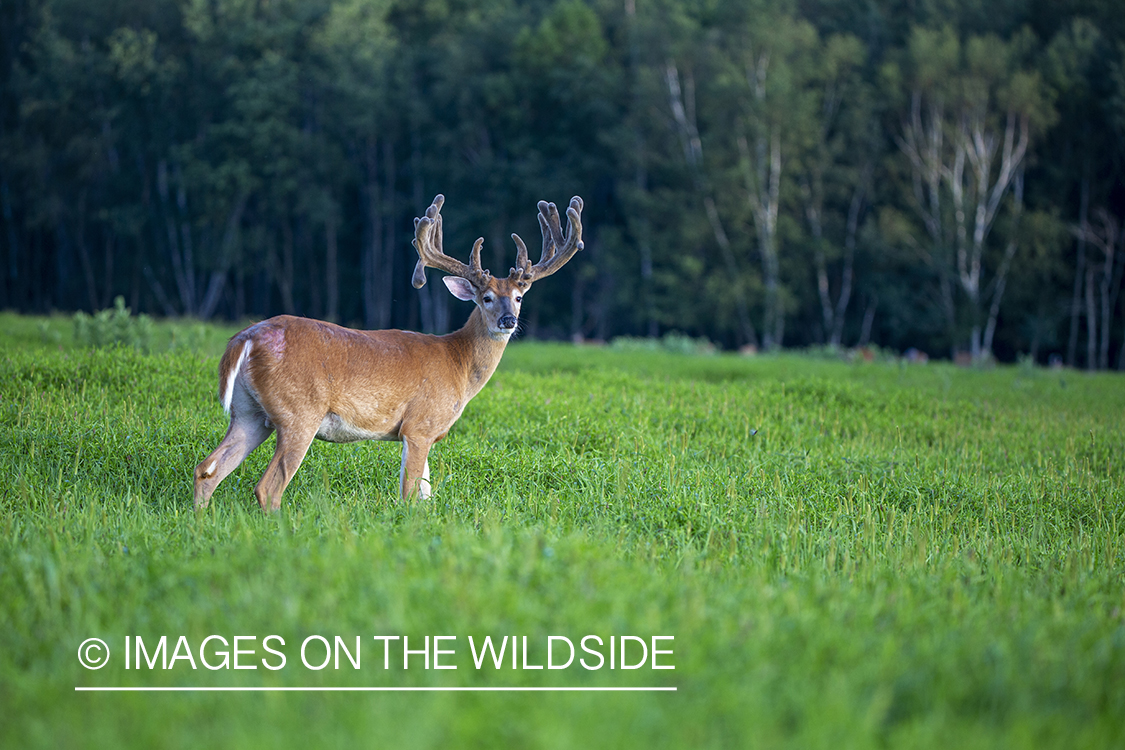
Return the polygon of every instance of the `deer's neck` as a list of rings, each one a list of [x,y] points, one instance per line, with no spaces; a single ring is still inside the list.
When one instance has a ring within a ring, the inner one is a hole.
[[[475,308],[466,323],[460,330],[448,335],[450,342],[455,348],[465,368],[469,399],[477,394],[484,386],[497,368],[505,349],[509,337],[495,340],[490,333],[479,308]]]

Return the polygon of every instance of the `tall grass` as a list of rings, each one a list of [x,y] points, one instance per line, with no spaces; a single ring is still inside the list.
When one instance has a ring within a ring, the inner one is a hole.
[[[6,341],[0,366],[0,555],[0,744],[7,746],[269,746],[316,745],[726,747],[730,746],[1107,747],[1125,743],[1125,470],[1125,384],[1119,377],[1015,368],[976,371],[940,365],[847,364],[795,356],[744,358],[515,343],[494,378],[432,455],[435,497],[410,507],[397,502],[398,444],[314,445],[275,516],[261,515],[251,492],[272,451],[272,439],[220,486],[207,512],[191,510],[191,469],[221,438],[226,426],[215,397],[218,345],[159,353],[18,343]],[[546,636],[674,635],[674,670],[476,670],[465,637],[527,635],[541,664]],[[282,635],[290,661],[285,670],[124,669],[118,652],[104,670],[86,671],[74,657],[80,641],[97,635],[116,648],[128,636],[187,636],[194,646],[208,635]],[[676,693],[75,694],[75,685],[175,686],[675,686]],[[373,635],[457,635],[456,670],[384,669]],[[364,638],[364,667],[310,671],[297,664],[294,646],[311,634]]]

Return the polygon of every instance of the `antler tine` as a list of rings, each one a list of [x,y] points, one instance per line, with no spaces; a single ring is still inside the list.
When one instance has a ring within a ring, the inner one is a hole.
[[[555,204],[539,200],[538,206],[539,212],[537,216],[543,238],[542,252],[539,263],[549,260],[554,254],[558,244],[563,240],[559,226],[559,216]],[[557,242],[554,232],[558,233]],[[553,227],[551,220],[553,218]]]
[[[470,264],[468,268],[469,276],[466,277],[475,284],[482,281],[486,281],[491,275],[490,271],[482,268],[481,257],[481,250],[484,242],[484,238],[480,237],[475,242],[470,255]]]
[[[584,245],[581,239],[582,227],[580,216],[584,203],[580,197],[574,196],[571,200],[566,212],[568,219],[567,234],[563,235],[558,211],[555,204],[542,201],[538,203],[538,219],[543,235],[543,252],[540,261],[522,274],[524,279],[531,282],[553,274],[569,261],[575,253],[583,249]]]
[[[530,262],[528,256],[528,251],[526,245],[522,239],[518,234],[513,233],[511,236],[517,247],[517,256],[516,265],[510,269],[509,280],[514,281],[522,286],[529,281]]]
[[[421,288],[425,283],[425,267],[432,267],[450,274],[465,278],[478,287],[490,276],[489,272],[481,267],[480,253],[483,238],[477,240],[472,252],[469,266],[446,255],[443,250],[443,231],[440,210],[444,202],[444,195],[438,194],[431,205],[426,211],[424,217],[415,218],[415,237],[412,243],[419,255],[412,278],[412,283],[415,288]]]

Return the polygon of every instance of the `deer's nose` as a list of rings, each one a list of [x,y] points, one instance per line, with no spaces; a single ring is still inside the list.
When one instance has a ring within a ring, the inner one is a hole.
[[[502,330],[510,330],[516,328],[517,324],[517,318],[511,314],[500,317],[497,323],[498,327]]]

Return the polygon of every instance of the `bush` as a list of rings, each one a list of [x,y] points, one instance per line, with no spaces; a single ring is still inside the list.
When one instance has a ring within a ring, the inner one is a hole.
[[[678,332],[668,332],[662,338],[618,337],[612,340],[611,348],[620,351],[664,351],[682,354],[714,354],[717,350],[714,344],[705,337],[694,338]]]
[[[124,298],[120,295],[115,298],[113,308],[100,311],[91,316],[81,311],[74,315],[74,336],[77,344],[89,347],[129,346],[147,353],[150,349],[152,340],[153,326],[151,318],[144,314],[133,316],[130,309],[125,306]]]

